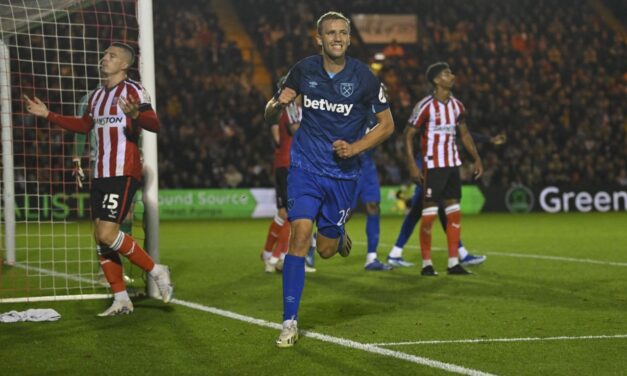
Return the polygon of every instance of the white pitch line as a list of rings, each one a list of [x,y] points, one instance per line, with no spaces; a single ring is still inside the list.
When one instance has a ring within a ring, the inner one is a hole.
[[[100,283],[92,279],[85,278],[75,274],[70,274],[64,273],[42,268],[40,268],[20,263],[15,263],[13,266],[29,271],[34,271],[46,275],[54,277],[59,277],[63,278],[77,282],[83,282],[88,284],[97,285]]]
[[[538,259],[555,261],[566,262],[582,263],[614,266],[627,267],[627,262],[617,262],[588,259],[581,259],[568,257],[527,254],[516,253],[494,252],[486,251],[484,255],[504,256],[509,257]],[[363,245],[367,245],[367,242],[357,241],[353,241],[353,244]],[[406,245],[405,248],[415,249],[419,249],[419,247],[414,245]],[[445,248],[434,247],[432,250],[437,251],[445,251]],[[380,243],[381,246],[391,247],[393,245],[382,243]]]
[[[490,376],[491,374],[485,372],[435,360],[378,347],[375,345],[361,343],[350,340],[309,331],[300,331],[301,336],[309,337],[341,346],[364,351],[380,355],[387,356],[410,362],[459,374],[477,376]],[[239,314],[229,311],[217,308],[177,299],[173,299],[172,303],[224,317],[237,320],[264,327],[280,330],[282,326],[280,324]]]
[[[451,340],[430,340],[412,341],[400,342],[378,343],[372,343],[368,345],[376,346],[392,346],[415,345],[445,344],[462,343],[479,343],[502,342],[519,342],[542,341],[573,340],[602,339],[620,339],[627,338],[627,334],[622,334],[618,335],[609,335],[587,336],[566,336],[544,337],[511,338],[475,339]]]
[[[528,258],[548,260],[570,262],[583,263],[604,265],[617,266],[627,267],[627,263],[623,262],[619,262],[603,261],[591,259],[582,259],[566,257],[554,256],[539,255],[529,254],[509,253],[497,252],[486,252],[487,255],[492,255],[523,258]]]

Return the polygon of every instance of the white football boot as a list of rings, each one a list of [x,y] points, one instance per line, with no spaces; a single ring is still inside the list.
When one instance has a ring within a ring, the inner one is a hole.
[[[114,300],[112,305],[106,310],[97,316],[103,317],[110,316],[114,316],[126,314],[127,315],[133,312],[134,308],[132,302],[129,300]]]
[[[285,320],[283,323],[283,328],[279,336],[276,341],[276,345],[279,347],[293,347],[299,337],[297,324],[297,320]]]
[[[164,265],[155,265],[155,268],[159,268],[155,274],[150,273],[158,288],[162,299],[164,303],[168,303],[172,300],[173,296],[173,284],[171,283],[170,272],[168,267]]]

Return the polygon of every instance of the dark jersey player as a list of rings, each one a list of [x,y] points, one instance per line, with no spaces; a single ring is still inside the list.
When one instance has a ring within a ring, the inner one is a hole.
[[[387,101],[379,81],[364,63],[346,56],[346,51],[350,43],[350,21],[340,13],[329,12],[320,17],[317,24],[317,40],[321,48],[321,54],[305,58],[291,68],[285,85],[267,104],[265,113],[266,119],[274,119],[284,107],[301,95],[303,114],[301,124],[293,139],[291,150],[291,161],[288,178],[288,217],[292,231],[288,252],[283,267],[283,329],[275,344],[280,347],[292,347],[298,338],[297,315],[305,278],[305,258],[310,244],[314,221],[317,226],[317,251],[322,258],[329,258],[339,252],[343,256],[348,256],[351,244],[343,225],[350,214],[352,201],[360,171],[358,155],[382,142],[393,132],[394,125]],[[374,112],[380,125],[363,137],[369,112]]]
[[[379,177],[373,157],[374,150],[372,149],[360,154],[361,174],[358,181],[356,193],[355,193],[352,206],[354,210],[360,202],[364,204],[366,212],[366,224],[367,246],[366,260],[364,267],[366,271],[385,271],[393,269],[390,265],[380,262],[377,256],[377,251],[380,235],[380,206],[381,198]],[[367,133],[378,126],[376,118],[370,115],[368,123]]]

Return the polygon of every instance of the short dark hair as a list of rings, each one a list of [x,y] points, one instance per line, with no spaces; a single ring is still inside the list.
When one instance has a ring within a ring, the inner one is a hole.
[[[440,61],[430,65],[427,69],[426,72],[426,77],[427,79],[431,84],[435,85],[434,80],[438,75],[438,74],[444,70],[449,69],[450,69],[450,66],[445,62]]]
[[[334,11],[329,11],[321,16],[318,20],[317,23],[317,31],[320,36],[322,33],[322,23],[327,20],[341,20],[346,22],[348,26],[349,32],[350,34],[350,20],[345,16],[342,13]]]
[[[111,43],[110,47],[116,47],[121,48],[126,51],[129,55],[130,56],[129,67],[130,67],[134,64],[135,60],[135,50],[129,45],[123,42],[119,41],[115,41]]]

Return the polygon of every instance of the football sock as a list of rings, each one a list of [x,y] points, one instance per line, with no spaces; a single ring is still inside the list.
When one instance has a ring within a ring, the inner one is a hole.
[[[461,230],[461,219],[460,204],[449,205],[446,209],[447,217],[447,224],[446,231],[448,243],[448,250],[449,258],[458,258],[458,252],[459,242]]]
[[[398,258],[402,257],[403,248],[397,247],[399,246],[394,246],[390,252],[389,255],[389,257]]]
[[[290,234],[290,224],[286,221],[280,230],[276,246],[272,254],[273,256],[278,257],[281,253],[285,253],[288,251],[288,247]]]
[[[119,231],[118,235],[111,248],[128,258],[130,262],[136,265],[146,272],[150,271],[154,268],[155,264],[149,255],[135,241],[132,237],[120,231]]]
[[[114,293],[114,300],[120,301],[121,300],[130,300],[130,298],[127,291],[126,290],[122,290],[124,291]]]
[[[422,220],[420,226],[420,242],[422,258],[424,260],[431,260],[431,251],[432,229],[433,223],[436,217],[437,213],[437,207],[434,206],[424,209],[422,213]]]
[[[369,253],[376,253],[379,241],[380,233],[380,217],[377,213],[376,215],[368,215],[366,223],[366,230],[368,246],[367,251]]]
[[[448,268],[450,268],[458,264],[459,262],[458,258],[456,257],[449,257],[448,260]]]
[[[432,265],[432,260],[430,259],[426,260],[423,260],[422,262],[422,266],[423,268],[427,266],[432,266],[433,264]]]
[[[402,250],[415,228],[422,215],[422,202],[413,205],[408,213],[405,217],[402,224],[400,232],[396,241],[395,246]],[[390,255],[390,257],[402,257],[400,256],[394,256]]]
[[[283,320],[287,320],[292,319],[297,320],[298,310],[305,280],[305,258],[288,254],[285,258],[282,275],[283,281]]]
[[[264,250],[262,253],[262,257],[264,261],[270,259],[272,256],[272,252],[266,251]]]
[[[276,214],[273,220],[270,225],[268,232],[267,237],[264,248],[265,251],[272,251],[277,241],[280,231],[281,227],[284,225],[285,221]]]
[[[462,246],[460,241],[460,245],[458,249],[459,259],[463,259],[468,255],[468,251]]]
[[[377,257],[377,253],[375,252],[368,252],[366,255],[366,265],[369,264],[374,261]]]
[[[106,279],[110,285],[111,289],[114,294],[126,290],[126,289],[123,277],[123,268],[121,260],[119,256],[116,252],[110,252],[104,255],[98,255],[100,264]]]

